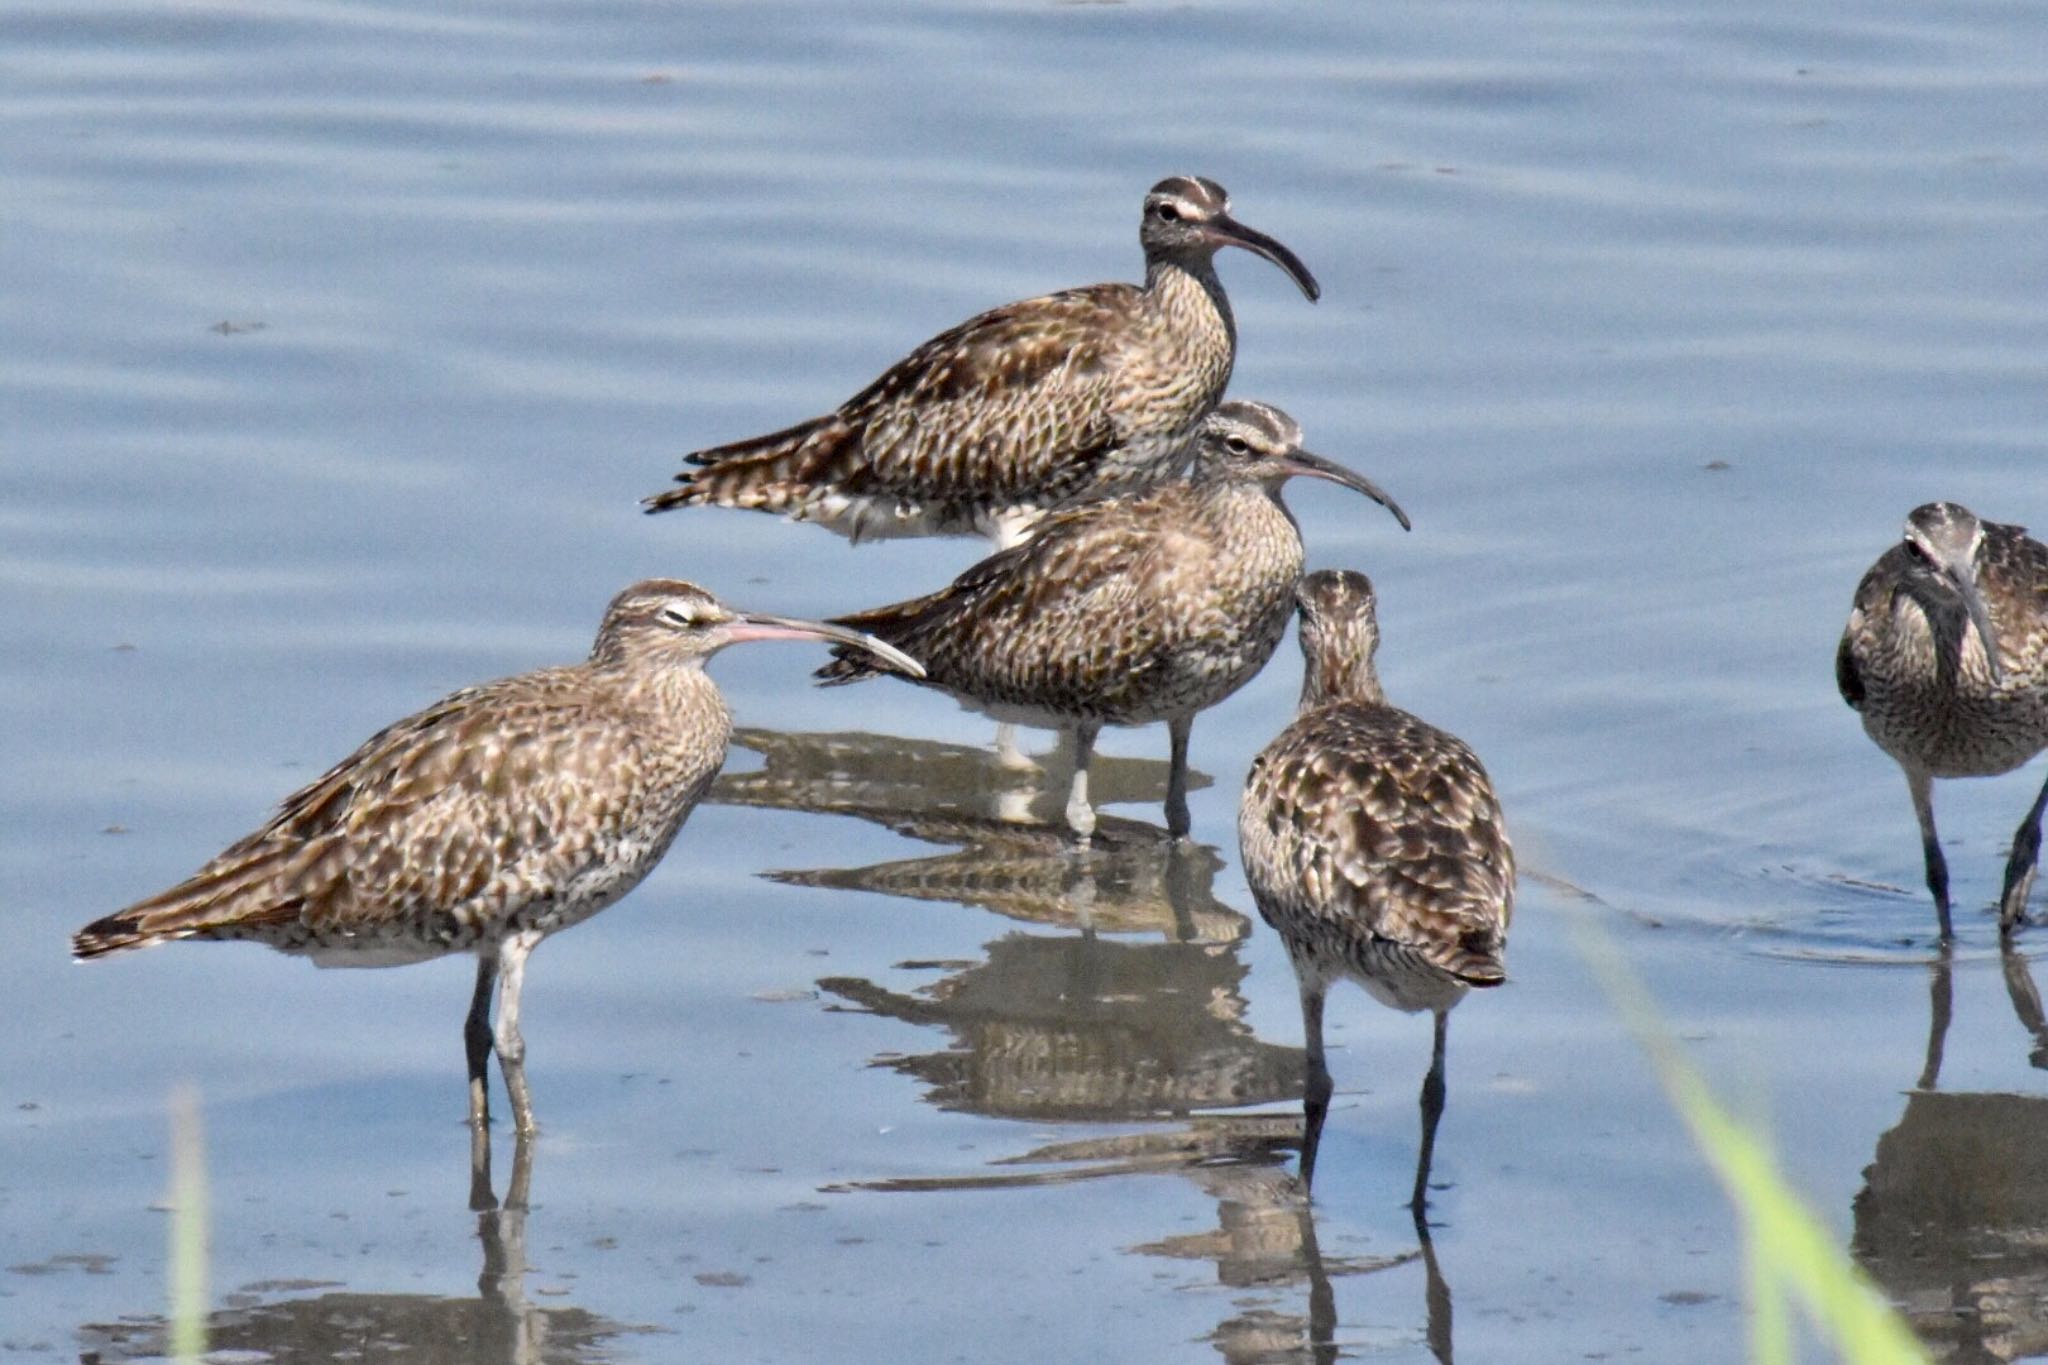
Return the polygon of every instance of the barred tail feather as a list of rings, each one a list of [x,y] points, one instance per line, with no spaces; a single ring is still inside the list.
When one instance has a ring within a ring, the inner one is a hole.
[[[820,686],[837,686],[863,681],[873,677],[883,676],[887,671],[872,655],[844,646],[833,646],[833,659],[815,670],[813,676]]]
[[[257,923],[289,918],[298,912],[298,903],[276,904],[266,897],[285,848],[274,848],[203,870],[181,884],[86,925],[71,937],[72,956],[84,960],[176,939],[189,938],[232,923]]]
[[[98,920],[75,932],[70,940],[73,958],[87,960],[126,950],[152,945],[196,932],[197,926],[180,933],[154,933],[141,928],[142,917],[128,912],[121,912]]]
[[[1447,943],[1436,956],[1438,965],[1468,985],[1482,988],[1502,984],[1506,978],[1504,963],[1505,942],[1498,928],[1490,926],[1468,928],[1454,945]]]
[[[684,457],[686,464],[698,467],[675,475],[678,487],[643,499],[643,507],[649,514],[683,506],[714,505],[781,513],[792,510],[816,490],[823,476],[854,432],[835,412],[770,434],[694,452]]]

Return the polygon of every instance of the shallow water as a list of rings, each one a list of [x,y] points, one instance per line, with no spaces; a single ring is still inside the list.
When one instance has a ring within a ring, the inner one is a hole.
[[[1284,1359],[1317,1343],[1382,1359],[1737,1359],[1744,1336],[1734,1222],[1572,943],[1578,922],[1613,936],[1732,1103],[1772,1131],[1794,1182],[1944,1353],[2048,1351],[2042,1170],[2021,1142],[2044,1093],[2028,962],[2001,958],[1988,908],[2030,777],[1947,785],[1937,797],[1960,903],[1953,965],[1937,963],[1904,784],[1833,694],[1830,654],[1857,575],[1931,496],[2023,523],[2041,513],[2048,31],[2025,5],[1469,6],[346,4],[27,5],[0,14],[0,414],[1,983],[15,1031],[0,1057],[0,1342],[21,1359],[134,1358],[162,1345],[166,1094],[189,1080],[205,1101],[216,1343],[289,1361],[382,1341],[383,1359]],[[531,1212],[472,1213],[458,1035],[468,964],[325,973],[252,947],[189,946],[73,969],[68,931],[184,874],[374,728],[466,682],[577,656],[618,586],[673,572],[751,607],[816,616],[926,590],[974,556],[962,542],[863,546],[740,513],[636,514],[687,449],[823,411],[929,333],[997,301],[1134,273],[1141,189],[1182,169],[1212,175],[1321,277],[1319,307],[1249,255],[1223,260],[1244,338],[1234,390],[1293,411],[1316,448],[1372,472],[1415,516],[1414,534],[1324,484],[1291,493],[1315,563],[1369,568],[1381,590],[1389,691],[1475,745],[1499,784],[1525,870],[1507,986],[1456,1012],[1427,1257],[1405,1212],[1429,1026],[1342,991],[1330,1013],[1338,1087],[1310,1221],[1284,1191],[1301,1034],[1285,952],[1252,912],[1231,835],[1239,774],[1292,710],[1294,650],[1195,728],[1195,848],[1171,851],[1158,828],[1163,732],[1107,736],[1113,838],[1088,858],[998,820],[1042,798],[999,796],[983,721],[908,687],[813,692],[814,650],[740,649],[713,666],[754,744],[643,889],[536,955],[525,1030],[544,1133],[530,1156]]]

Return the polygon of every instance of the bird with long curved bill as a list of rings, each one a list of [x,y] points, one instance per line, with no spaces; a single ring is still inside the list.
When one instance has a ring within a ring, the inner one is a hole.
[[[1219,406],[1203,421],[1190,474],[1147,490],[1080,504],[1051,515],[1025,543],[984,559],[936,594],[834,619],[896,644],[922,661],[927,675],[916,680],[1000,721],[1072,731],[1076,739],[1076,765],[1066,807],[1067,822],[1083,837],[1092,832],[1096,818],[1088,794],[1088,764],[1100,728],[1167,722],[1172,752],[1165,815],[1171,834],[1188,832],[1187,755],[1193,718],[1233,694],[1261,670],[1283,637],[1305,557],[1299,528],[1279,497],[1286,480],[1299,476],[1331,481],[1380,503],[1407,529],[1407,514],[1372,480],[1303,448],[1300,425],[1271,405],[1237,400]],[[904,672],[852,650],[839,648],[818,676],[830,684]]]
[[[534,1131],[519,1019],[525,961],[542,938],[589,918],[626,895],[655,867],[723,763],[732,724],[727,704],[702,667],[719,649],[751,639],[821,639],[866,652],[914,677],[920,665],[894,647],[838,625],[733,610],[689,582],[650,579],[625,590],[610,603],[588,659],[466,688],[376,734],[326,773],[286,799],[274,817],[179,884],[79,929],[71,943],[82,960],[177,939],[253,940],[326,966],[381,966],[472,952],[479,963],[465,1031],[473,1124],[488,1121],[486,1063],[495,1048],[518,1131]],[[495,1026],[489,1015],[494,983],[500,990]]]
[[[2024,764],[2048,744],[2048,549],[2018,526],[1984,521],[1958,503],[1923,504],[1908,515],[1901,541],[1883,553],[1861,579],[1836,654],[1837,686],[1873,741],[1899,764],[1907,780],[1921,836],[1925,874],[1943,941],[1953,937],[1948,870],[1931,809],[1933,779],[2003,774]],[[2023,922],[2038,860],[2047,783],[2015,832],[1999,901],[2001,933],[2010,936]]]
[[[1223,186],[1207,178],[1172,175],[1145,195],[1139,235],[1147,266],[1144,284],[1102,283],[1008,304],[971,318],[927,341],[829,414],[765,435],[690,453],[674,488],[643,500],[647,512],[706,505],[749,508],[823,525],[855,540],[968,533],[1012,545],[1052,506],[1154,483],[1185,465],[1189,435],[1227,389],[1236,351],[1237,328],[1213,259],[1224,247],[1242,248],[1273,262],[1313,301],[1321,292],[1312,274],[1286,245],[1234,218]]]

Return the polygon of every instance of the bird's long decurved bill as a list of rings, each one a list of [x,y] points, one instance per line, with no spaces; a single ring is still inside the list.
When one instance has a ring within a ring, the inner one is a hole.
[[[1973,563],[1943,563],[1944,575],[1955,588],[1968,615],[1978,634],[1986,656],[1989,674],[1993,682],[2002,685],[2006,678],[2000,658],[1999,641],[1990,614],[1979,589]]]
[[[1288,474],[1326,479],[1352,489],[1370,498],[1388,509],[1405,531],[1412,529],[1409,517],[1396,501],[1373,481],[1340,464],[1304,450],[1296,450],[1274,461],[1274,466]]]
[[[850,646],[867,652],[914,678],[926,677],[925,669],[917,660],[872,635],[835,624],[742,611],[726,628],[729,639],[735,642],[778,639],[817,639]]]
[[[1218,245],[1236,245],[1257,253],[1281,268],[1290,276],[1310,301],[1319,300],[1320,287],[1308,269],[1292,251],[1277,240],[1226,215],[1213,219],[1207,226],[1207,232]]]

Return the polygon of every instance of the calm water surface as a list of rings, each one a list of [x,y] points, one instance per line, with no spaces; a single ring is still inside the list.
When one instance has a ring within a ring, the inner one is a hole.
[[[1735,1224],[1573,946],[1574,922],[1613,936],[1731,1101],[1774,1133],[1795,1183],[1943,1352],[1971,1359],[2048,1351],[2043,1025],[2026,958],[2001,959],[1988,909],[2029,778],[1951,785],[1938,798],[1961,906],[1953,962],[1936,962],[1904,784],[1833,694],[1830,653],[1856,577],[1918,501],[1951,496],[1999,519],[2048,523],[2040,439],[2048,358],[2048,23],[2023,4],[1249,5],[30,3],[0,13],[0,957],[0,1343],[10,1358],[119,1360],[162,1350],[166,1095],[187,1080],[203,1095],[212,1186],[214,1340],[235,1359],[644,1360],[1449,1359],[1734,1360],[1744,1340]],[[819,616],[931,588],[974,556],[965,543],[864,546],[735,512],[639,517],[684,450],[821,412],[930,332],[1004,299],[1135,273],[1138,197],[1170,171],[1208,173],[1321,276],[1319,307],[1249,255],[1224,259],[1244,338],[1234,391],[1286,406],[1316,446],[1385,482],[1417,529],[1316,484],[1292,493],[1315,564],[1366,567],[1381,587],[1389,691],[1473,743],[1496,775],[1526,869],[1507,987],[1457,1012],[1427,1255],[1405,1211],[1429,1027],[1347,990],[1331,1002],[1337,1084],[1313,1221],[1286,1194],[1301,1033],[1285,953],[1253,915],[1231,836],[1240,774],[1293,707],[1294,651],[1195,728],[1195,847],[1171,850],[1158,827],[1163,732],[1108,737],[1109,832],[1090,856],[999,816],[1051,808],[986,769],[986,724],[909,687],[814,693],[815,649],[738,650],[713,667],[751,736],[662,869],[629,901],[537,954],[526,1015],[543,1137],[520,1164],[501,1135],[495,1179],[530,1189],[530,1212],[472,1213],[458,1034],[469,965],[326,973],[251,947],[190,946],[74,969],[68,931],[184,874],[378,726],[466,682],[578,656],[618,586],[669,572],[761,609]]]

